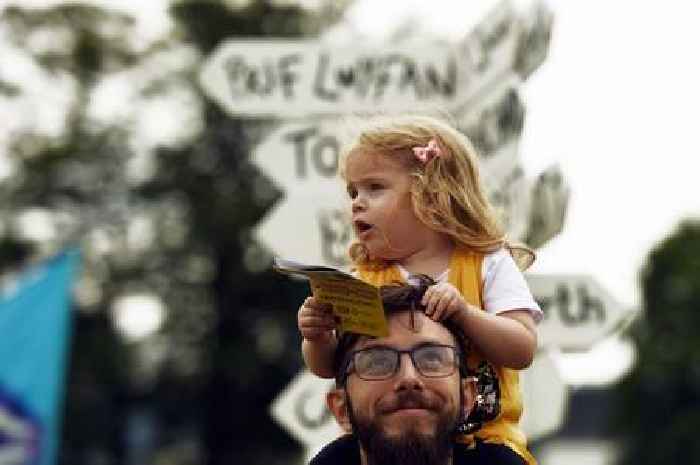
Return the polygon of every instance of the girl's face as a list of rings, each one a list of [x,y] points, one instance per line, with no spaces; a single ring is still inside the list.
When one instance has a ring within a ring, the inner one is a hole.
[[[347,160],[346,171],[347,190],[352,204],[352,218],[353,228],[360,242],[365,245],[372,257],[387,260],[398,260],[411,255],[424,247],[426,236],[435,233],[419,221],[414,212],[410,192],[412,180],[408,170],[395,157],[373,154],[355,153]]]

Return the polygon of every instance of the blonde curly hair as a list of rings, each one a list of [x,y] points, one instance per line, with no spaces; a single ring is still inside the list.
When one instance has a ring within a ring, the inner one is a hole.
[[[415,115],[372,117],[365,121],[353,141],[342,150],[340,164],[340,175],[345,180],[348,161],[355,155],[366,154],[392,157],[408,170],[412,177],[411,195],[414,213],[421,222],[431,229],[448,235],[455,243],[477,252],[490,253],[507,246],[521,270],[526,269],[534,260],[534,253],[526,246],[507,242],[503,229],[483,190],[479,172],[476,152],[469,139],[445,121],[429,116]],[[387,265],[370,256],[366,247],[361,242],[354,242],[350,247],[350,256],[355,265],[381,267]],[[432,139],[438,144],[441,155],[424,164],[414,155],[413,148],[426,146]]]

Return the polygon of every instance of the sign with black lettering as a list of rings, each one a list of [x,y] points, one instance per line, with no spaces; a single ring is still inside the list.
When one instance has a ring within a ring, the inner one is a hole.
[[[526,279],[534,297],[544,312],[544,317],[538,328],[539,347],[555,347],[565,351],[581,351],[590,349],[594,344],[617,330],[634,314],[618,302],[589,275],[545,275],[527,274]]]
[[[307,41],[246,41],[234,40],[225,43],[215,51],[202,70],[200,82],[209,95],[232,114],[257,117],[268,116],[294,117],[335,114],[370,110],[379,107],[387,111],[430,104],[444,106],[451,103],[468,85],[456,49],[443,45],[427,45],[420,47],[383,46],[367,45],[342,49],[327,48],[319,43]]]
[[[342,142],[342,127],[330,120],[325,121],[311,121],[300,123],[286,123],[271,132],[263,142],[256,147],[251,160],[264,172],[277,182],[286,192],[305,191],[312,189],[327,192],[338,188],[339,183],[338,172],[340,150]]]
[[[457,126],[462,132],[466,134],[482,157],[489,159],[504,146],[519,141],[524,124],[525,107],[518,89],[522,82],[518,75],[513,74],[491,85],[487,86],[479,96],[460,109],[454,112]]]
[[[527,179],[521,166],[512,154],[517,154],[517,142],[502,147],[497,156],[491,158],[492,164],[484,164],[485,167],[492,167],[494,170],[483,170],[483,176],[485,183],[485,189],[490,202],[500,219],[507,233],[509,238],[520,241],[524,239],[529,227],[530,201],[530,189],[531,181]],[[504,166],[498,166],[497,162],[502,162]]]
[[[271,209],[255,230],[256,239],[276,253],[299,261],[342,268],[349,264],[348,248],[354,235],[351,226],[348,208],[344,207],[346,201],[340,195],[332,195],[316,190],[305,192],[293,191],[288,193],[286,198]]]
[[[525,242],[534,248],[539,248],[562,231],[566,214],[570,192],[569,188],[558,165],[552,165],[538,175],[533,185],[531,195],[531,203],[529,223],[529,228]]]
[[[548,54],[554,16],[549,7],[542,1],[534,2],[521,18],[521,23],[523,30],[516,65],[516,69],[521,76],[525,79],[536,69],[542,64]]]
[[[492,12],[459,45],[433,41],[417,44],[354,44],[350,47],[327,46],[319,41],[247,40],[229,40],[220,45],[205,62],[200,74],[200,83],[207,94],[230,113],[237,116],[286,118],[319,115],[333,115],[381,110],[385,112],[415,111],[424,108],[450,108],[473,99],[487,83],[514,72],[523,25],[507,2]]]
[[[322,447],[343,433],[326,405],[325,400],[326,393],[334,387],[334,380],[318,378],[307,370],[302,370],[278,396],[270,407],[271,416],[293,436],[305,446],[307,458],[303,463],[308,463],[309,459]]]
[[[347,193],[341,179],[337,175],[341,142],[341,129],[331,122],[287,123],[271,133],[267,139],[257,147],[252,156],[252,161],[285,191],[285,198],[274,207],[259,224],[255,232],[256,238],[276,253],[298,261],[337,267],[348,265],[348,247],[353,237]]]

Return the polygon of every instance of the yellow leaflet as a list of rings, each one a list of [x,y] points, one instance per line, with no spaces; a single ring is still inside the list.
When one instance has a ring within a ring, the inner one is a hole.
[[[340,321],[339,328],[340,332],[347,331],[378,337],[388,336],[388,328],[380,295],[379,289],[341,270],[321,265],[311,265],[275,257],[273,268],[278,272],[290,275],[309,279],[313,295],[320,302],[332,304],[333,312]]]
[[[311,272],[308,274],[313,294],[320,302],[333,304],[333,312],[340,320],[339,328],[341,332],[348,331],[378,337],[388,336],[388,328],[378,287],[373,286],[358,279],[346,276]]]

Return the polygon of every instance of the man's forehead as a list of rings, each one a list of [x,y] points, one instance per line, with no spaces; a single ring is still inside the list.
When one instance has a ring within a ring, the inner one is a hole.
[[[442,323],[433,321],[421,311],[417,311],[407,310],[388,316],[389,336],[379,338],[363,336],[358,339],[355,348],[358,349],[365,347],[379,345],[404,346],[410,346],[420,342],[433,342],[443,344],[454,345],[456,341],[453,335]]]

